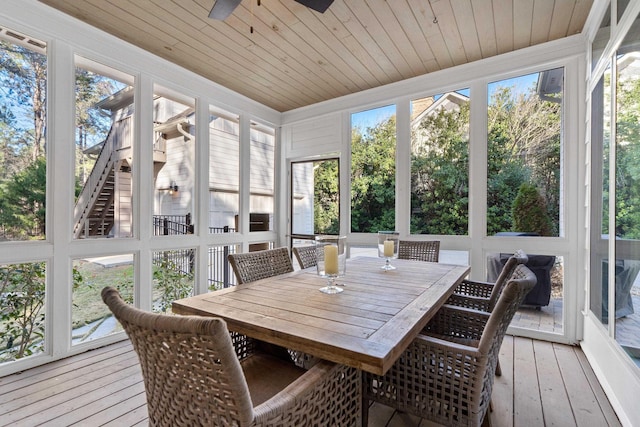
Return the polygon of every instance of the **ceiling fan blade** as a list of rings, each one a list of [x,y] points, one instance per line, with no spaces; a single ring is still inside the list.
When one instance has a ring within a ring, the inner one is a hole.
[[[216,0],[209,14],[209,18],[220,20],[224,20],[234,11],[236,7],[240,4],[241,0]]]
[[[320,13],[324,13],[333,2],[335,0],[294,0],[297,2]]]

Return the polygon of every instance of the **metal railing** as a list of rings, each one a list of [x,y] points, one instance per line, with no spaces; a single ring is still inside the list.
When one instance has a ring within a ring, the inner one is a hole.
[[[235,253],[235,245],[231,245],[227,246],[222,246],[210,247],[208,251],[208,283],[210,291],[229,287],[237,284],[235,275],[232,272],[227,257],[230,254]]]
[[[208,247],[208,261],[207,265],[208,273],[208,289],[215,290],[237,285],[235,276],[232,272],[227,258],[228,254],[235,253],[235,245]],[[183,249],[179,250],[171,250],[153,253],[153,261],[154,265],[167,267],[185,276],[192,275],[195,271],[195,249]]]
[[[184,215],[153,215],[153,228],[155,236],[164,235],[177,235],[194,234],[194,227],[191,223],[191,214]]]
[[[231,233],[236,232],[236,229],[232,227],[226,226],[222,227],[209,227],[209,233],[212,234]]]
[[[210,290],[225,288],[236,284],[236,279],[230,268],[227,256],[231,253],[235,253],[235,245],[208,247],[208,286]],[[170,265],[178,272],[186,275],[195,273],[195,250],[191,249],[173,250],[154,253],[153,258],[154,265]],[[190,214],[184,215],[153,215],[153,222],[154,235],[174,235],[193,234],[194,230]],[[209,227],[209,234],[231,233],[236,231],[234,227],[226,226],[222,227]]]
[[[182,249],[180,250],[170,250],[153,253],[153,264],[157,266],[167,266],[179,273],[183,275],[192,275],[195,271],[195,249]]]

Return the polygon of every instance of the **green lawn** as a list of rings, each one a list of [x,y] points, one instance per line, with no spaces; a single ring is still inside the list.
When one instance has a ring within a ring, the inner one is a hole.
[[[109,310],[102,300],[100,294],[102,289],[107,286],[111,286],[117,288],[121,293],[124,298],[130,302],[133,295],[133,265],[131,264],[106,267],[95,263],[79,260],[74,263],[75,268],[82,277],[82,281],[73,292],[72,325],[75,328],[102,318],[109,314]]]

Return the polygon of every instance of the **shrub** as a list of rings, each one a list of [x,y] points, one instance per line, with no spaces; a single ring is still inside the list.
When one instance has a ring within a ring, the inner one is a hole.
[[[535,186],[528,183],[522,183],[519,188],[518,193],[512,205],[513,231],[528,232],[535,232],[542,236],[551,236],[552,225],[546,207],[544,200]]]

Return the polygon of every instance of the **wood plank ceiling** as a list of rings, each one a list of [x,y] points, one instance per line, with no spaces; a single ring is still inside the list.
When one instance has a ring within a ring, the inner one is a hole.
[[[581,32],[593,0],[336,0],[323,15],[290,0],[262,0],[259,7],[256,0],[246,0],[223,22],[207,18],[215,0],[39,0],[42,2],[281,112],[390,83],[572,35]]]

